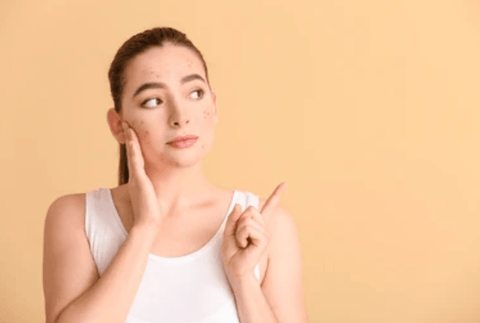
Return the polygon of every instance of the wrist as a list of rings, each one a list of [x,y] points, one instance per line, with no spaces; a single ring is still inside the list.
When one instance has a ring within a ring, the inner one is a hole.
[[[236,289],[241,289],[248,285],[255,284],[260,284],[260,283],[256,276],[255,278],[254,273],[242,276],[227,276],[229,282],[232,288],[233,289],[238,290]]]
[[[131,229],[129,234],[137,235],[141,236],[150,237],[156,237],[156,236],[158,232],[158,227],[156,224],[150,223],[139,223],[134,225]]]

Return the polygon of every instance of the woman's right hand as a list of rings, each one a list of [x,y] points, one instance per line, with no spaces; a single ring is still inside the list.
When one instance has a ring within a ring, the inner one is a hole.
[[[150,179],[145,172],[144,161],[138,138],[133,128],[129,127],[125,121],[122,121],[122,125],[126,139],[126,151],[129,176],[128,183],[128,189],[133,210],[134,226],[141,226],[143,225],[159,227],[163,218],[163,213],[158,201],[154,187]]]

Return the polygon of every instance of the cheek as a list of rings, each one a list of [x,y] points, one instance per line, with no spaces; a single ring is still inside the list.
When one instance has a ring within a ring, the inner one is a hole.
[[[147,142],[149,141],[149,132],[147,129],[143,134],[142,139]]]
[[[137,130],[136,130],[136,134],[141,145],[148,145],[150,141],[150,131],[146,129],[145,128],[145,122],[142,120],[141,120],[137,123],[133,125]]]
[[[160,142],[159,138],[156,138],[160,135],[151,129],[142,129],[140,133],[140,140],[144,146],[144,147],[157,146],[161,143]]]
[[[203,151],[208,151],[212,147],[213,143],[214,131],[215,125],[214,120],[215,122],[215,116],[213,108],[205,108],[202,112],[201,116],[202,126],[201,124],[202,130],[199,131],[203,136],[200,148]]]
[[[205,109],[203,112],[203,119],[206,121],[210,120],[213,121],[213,118],[214,114],[212,109]]]
[[[139,121],[138,126],[138,132],[139,140],[144,140],[148,138],[149,137],[149,133],[148,130],[145,129],[144,125],[144,121]]]

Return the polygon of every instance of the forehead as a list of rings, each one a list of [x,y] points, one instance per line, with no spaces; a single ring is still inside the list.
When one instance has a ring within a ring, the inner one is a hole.
[[[201,60],[193,50],[180,46],[167,44],[161,47],[153,47],[133,58],[127,66],[125,72],[125,78],[126,82],[125,87],[126,92],[130,91],[136,86],[143,83],[151,81],[161,81],[167,83],[176,83],[171,85],[178,85],[181,78],[186,75],[196,73],[201,75],[206,79],[204,68]]]

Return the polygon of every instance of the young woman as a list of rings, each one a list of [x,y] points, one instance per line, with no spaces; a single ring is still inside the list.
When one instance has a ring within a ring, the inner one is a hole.
[[[133,36],[120,47],[110,67],[109,77],[114,106],[107,114],[109,127],[120,146],[119,186],[112,188],[100,188],[81,194],[69,194],[56,199],[49,207],[45,222],[43,274],[46,323],[126,322],[133,323],[159,322],[236,323],[307,323],[303,297],[300,246],[293,218],[278,202],[287,184],[282,182],[265,202],[252,192],[223,189],[208,182],[202,171],[202,161],[212,146],[214,137],[214,127],[218,120],[215,94],[210,87],[206,64],[201,54],[184,34],[172,28],[154,28]]]

